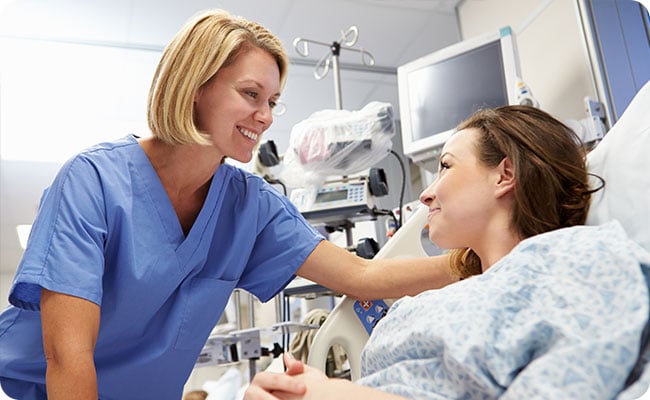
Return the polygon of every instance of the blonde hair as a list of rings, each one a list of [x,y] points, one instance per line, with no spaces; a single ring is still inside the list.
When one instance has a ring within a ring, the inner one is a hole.
[[[223,67],[231,64],[238,54],[252,47],[263,49],[275,58],[280,72],[280,87],[284,86],[289,62],[286,52],[280,40],[267,29],[259,24],[231,14],[223,10],[216,9],[202,12],[190,19],[167,46],[156,69],[149,92],[147,114],[149,127],[153,135],[167,143],[174,144],[210,144],[210,139],[196,127],[194,120],[194,97],[198,89],[206,83]]]

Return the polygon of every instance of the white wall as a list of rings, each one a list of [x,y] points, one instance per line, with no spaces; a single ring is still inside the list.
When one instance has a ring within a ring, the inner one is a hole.
[[[0,273],[0,311],[7,307],[8,303],[8,298],[7,300],[10,285],[12,281],[13,277],[13,273]],[[0,400],[10,399],[0,388]]]
[[[462,38],[469,38],[494,30],[509,24],[516,35],[521,64],[522,77],[540,103],[540,107],[560,119],[581,119],[586,117],[582,100],[586,95],[596,99],[596,90],[593,83],[586,50],[581,30],[575,0],[538,0],[534,1],[494,0],[470,0],[462,3],[458,10]]]
[[[8,272],[6,273],[0,273],[0,310],[2,310],[8,306],[8,298],[10,286],[13,279],[14,273]]]

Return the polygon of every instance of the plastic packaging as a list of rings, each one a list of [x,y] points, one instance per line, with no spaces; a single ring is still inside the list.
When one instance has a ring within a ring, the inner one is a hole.
[[[340,110],[327,110],[319,111],[294,126],[291,132],[289,147],[284,156],[283,163],[282,180],[292,187],[299,187],[317,185],[329,176],[352,175],[369,168],[384,158],[392,148],[392,138],[395,133],[395,127],[392,104],[382,102],[371,102],[358,111]]]

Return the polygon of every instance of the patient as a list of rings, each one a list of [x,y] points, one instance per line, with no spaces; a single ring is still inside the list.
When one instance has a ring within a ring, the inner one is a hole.
[[[436,399],[461,398],[613,398],[635,379],[643,332],[648,320],[648,287],[644,276],[650,268],[650,255],[628,237],[616,221],[596,227],[584,226],[592,192],[582,149],[574,132],[543,111],[522,105],[480,111],[459,125],[442,150],[437,180],[421,194],[420,201],[428,207],[429,238],[439,247],[451,249],[450,263],[462,280],[447,287],[398,300],[374,330],[362,354],[362,378],[355,382],[327,378],[323,373],[285,356],[286,374],[260,373],[255,377],[246,394],[246,399],[385,399],[399,398]]]

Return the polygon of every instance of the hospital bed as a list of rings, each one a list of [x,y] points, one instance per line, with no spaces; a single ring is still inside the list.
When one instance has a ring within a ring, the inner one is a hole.
[[[629,236],[650,252],[650,165],[650,85],[649,81],[636,95],[623,115],[588,156],[589,171],[606,179],[606,188],[594,194],[587,224],[596,225],[615,219],[619,221]],[[348,357],[352,381],[359,379],[360,369],[360,354],[369,336],[365,327],[357,315],[359,304],[351,298],[344,297],[331,313],[314,338],[307,363],[324,371],[328,351],[332,345],[337,344],[343,347]],[[419,207],[402,227],[377,254],[375,258],[414,257],[427,256],[421,245],[421,233],[426,221],[427,211],[426,207]],[[650,368],[647,368],[634,389],[643,393],[650,382]],[[645,349],[645,354],[650,355],[650,349]],[[391,300],[385,300],[390,306]]]

